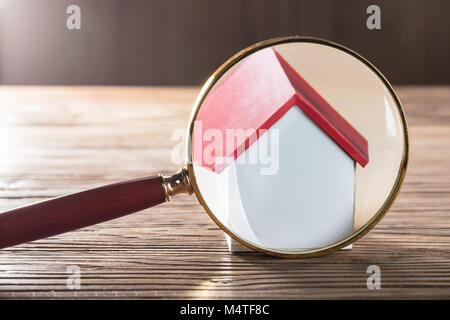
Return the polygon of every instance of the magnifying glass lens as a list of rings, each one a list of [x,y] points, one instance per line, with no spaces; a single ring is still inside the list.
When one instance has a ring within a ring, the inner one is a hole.
[[[399,187],[406,160],[406,130],[400,105],[391,88],[381,74],[362,58],[350,51],[335,45],[313,41],[284,43],[260,49],[231,65],[217,77],[205,94],[195,116],[192,128],[190,157],[194,174],[194,185],[198,198],[207,211],[224,230],[246,245],[273,252],[299,253],[319,250],[345,242],[355,236],[383,215]]]

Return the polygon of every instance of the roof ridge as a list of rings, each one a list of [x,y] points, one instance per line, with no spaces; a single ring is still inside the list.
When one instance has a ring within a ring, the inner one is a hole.
[[[277,50],[271,48],[275,54],[280,65],[283,69],[287,78],[296,92],[300,101],[307,103],[315,109],[322,119],[328,123],[326,126],[330,126],[335,130],[326,133],[337,143],[353,158],[363,167],[369,162],[368,142],[359,132],[356,128],[337,112],[322,96],[317,90],[313,87],[298,73],[296,69],[291,66]],[[309,115],[313,121],[320,121],[319,118],[315,119]],[[326,129],[319,124],[324,131]]]

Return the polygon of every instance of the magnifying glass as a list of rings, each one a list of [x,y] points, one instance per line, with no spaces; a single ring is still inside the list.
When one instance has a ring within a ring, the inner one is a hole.
[[[160,204],[180,193],[194,194],[215,223],[231,237],[249,248],[278,257],[304,257],[328,253],[348,245],[360,238],[379,222],[394,201],[405,176],[408,156],[408,136],[405,116],[398,98],[390,84],[374,66],[355,52],[338,44],[314,38],[286,37],[260,42],[236,54],[225,63],[205,82],[195,103],[188,128],[185,155],[185,165],[174,175],[166,177],[160,175],[122,182],[37,203],[0,213],[0,249],[73,230],[116,218]]]

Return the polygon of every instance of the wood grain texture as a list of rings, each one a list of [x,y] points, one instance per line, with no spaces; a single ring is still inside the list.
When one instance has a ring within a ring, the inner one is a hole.
[[[450,298],[450,86],[437,87],[399,87],[398,92],[404,105],[410,128],[411,158],[406,180],[397,200],[384,219],[367,235],[356,243],[351,251],[341,251],[319,258],[287,260],[274,258],[256,253],[230,254],[222,233],[203,210],[194,197],[178,196],[168,203],[131,215],[73,232],[0,251],[0,298],[295,298]],[[184,127],[199,88],[77,87],[0,87],[0,211],[33,202],[110,183],[160,173],[171,174],[179,167],[171,159],[171,150],[179,141],[171,140],[173,129]],[[381,290],[367,290],[367,267],[373,263],[381,267]],[[67,267],[77,265],[81,272],[81,290],[70,290],[67,286]]]
[[[226,60],[237,52],[257,42],[276,37],[290,35],[299,35],[322,38],[345,45],[365,57],[380,69],[393,83],[430,84],[450,83],[450,65],[448,61],[450,42],[448,38],[450,2],[446,0],[433,0],[433,4],[422,0],[379,0],[375,2],[381,9],[381,30],[370,30],[366,28],[367,8],[374,1],[346,0],[344,5],[333,0],[231,0],[223,1],[197,0],[184,1],[168,0],[76,0],[82,11],[81,29],[75,31],[64,28],[68,16],[64,13],[73,0],[38,0],[5,1],[0,12],[0,57],[0,84],[83,85],[199,85]]]

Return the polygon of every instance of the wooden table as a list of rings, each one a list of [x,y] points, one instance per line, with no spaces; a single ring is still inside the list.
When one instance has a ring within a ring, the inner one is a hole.
[[[197,203],[195,197],[180,196],[169,203],[126,217],[66,234],[0,251],[0,298],[294,298],[450,298],[450,87],[437,87],[398,87],[398,93],[404,105],[410,128],[411,157],[406,181],[394,206],[377,227],[355,244],[352,251],[341,251],[320,258],[286,260],[255,253],[229,254],[223,234]],[[179,142],[171,140],[172,130],[185,127],[198,88],[92,87],[0,87],[0,211],[39,200],[113,182],[161,172],[170,174],[179,167],[171,161],[171,148]],[[366,285],[368,266],[373,264],[381,267],[381,290],[369,290]],[[81,289],[68,289],[67,280],[72,273],[70,266],[78,266],[81,277]]]

